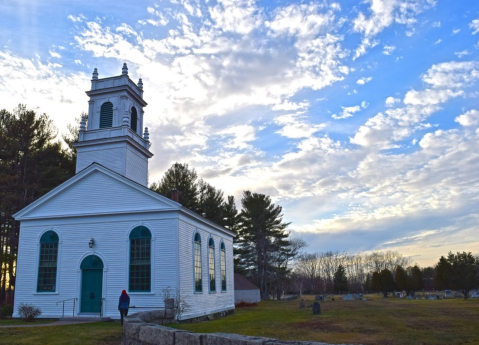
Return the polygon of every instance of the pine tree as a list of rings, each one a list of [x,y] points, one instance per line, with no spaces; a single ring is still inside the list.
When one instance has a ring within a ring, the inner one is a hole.
[[[436,289],[449,289],[451,286],[450,281],[450,277],[451,265],[448,261],[444,256],[441,256],[437,265],[436,266],[436,273],[434,277],[434,285]]]
[[[5,110],[0,110],[0,249],[1,253],[0,258],[1,279],[0,290],[0,302],[11,296],[15,283],[15,267],[18,248],[19,224],[11,216],[69,178],[74,175],[74,167],[69,158],[69,152],[62,149],[61,142],[55,141],[56,131],[46,113],[38,117],[34,111],[27,109],[25,105],[20,105],[11,113]]]
[[[150,189],[166,197],[171,197],[171,191],[175,189],[179,191],[179,203],[195,212],[198,212],[198,183],[197,181],[198,177],[195,169],[189,169],[188,164],[174,163],[165,173],[159,183],[153,183],[150,187]]]
[[[395,286],[393,277],[392,272],[388,269],[384,269],[379,273],[380,277],[381,285],[381,292],[383,293],[384,297],[387,297],[388,292],[394,290]]]
[[[348,291],[348,282],[345,268],[341,265],[339,265],[339,266],[336,272],[335,272],[333,280],[334,284],[334,289],[337,293],[346,292]]]
[[[278,268],[273,265],[275,259],[279,256],[287,256],[290,248],[289,234],[285,230],[289,224],[283,222],[282,208],[273,204],[269,196],[248,191],[244,191],[242,201],[242,210],[240,214],[240,225],[238,231],[237,247],[236,256],[241,259],[236,262],[240,271],[247,272],[259,287],[262,299],[269,299],[271,286],[271,278],[274,272]]]
[[[395,275],[395,282],[397,289],[406,291],[408,295],[409,293],[409,288],[410,286],[409,279],[408,275],[406,271],[403,267],[398,265],[396,268]]]

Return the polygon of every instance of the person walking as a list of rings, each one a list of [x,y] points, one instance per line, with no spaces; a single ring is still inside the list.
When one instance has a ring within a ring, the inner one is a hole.
[[[128,311],[130,303],[130,298],[128,294],[127,294],[125,290],[122,290],[122,292],[119,298],[118,310],[120,311],[121,317],[121,322],[122,326],[123,324],[124,316],[125,318],[128,314]]]

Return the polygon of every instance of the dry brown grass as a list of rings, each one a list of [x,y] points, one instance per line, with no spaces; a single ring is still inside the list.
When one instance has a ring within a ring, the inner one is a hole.
[[[321,302],[322,316],[313,316],[311,308],[299,309],[299,300],[291,301],[271,301],[258,303],[258,307],[237,309],[234,315],[222,319],[201,323],[176,325],[175,327],[200,332],[225,332],[270,337],[285,340],[305,340],[326,342],[333,344],[342,343],[372,345],[442,345],[479,344],[479,299],[428,300],[380,299],[375,297],[372,301],[343,301],[340,297],[333,301]],[[313,296],[303,296],[307,306],[313,303]]]

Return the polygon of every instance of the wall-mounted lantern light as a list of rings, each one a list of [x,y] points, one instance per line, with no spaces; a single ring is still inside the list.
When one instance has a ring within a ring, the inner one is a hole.
[[[94,239],[92,238],[94,237],[92,237],[89,242],[88,245],[89,243],[89,248],[93,248],[93,247],[95,243]]]

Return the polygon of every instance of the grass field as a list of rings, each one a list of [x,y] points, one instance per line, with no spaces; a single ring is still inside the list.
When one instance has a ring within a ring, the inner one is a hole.
[[[94,323],[87,323],[74,325],[60,326],[52,326],[25,328],[18,327],[16,328],[0,328],[0,344],[4,345],[67,345],[119,345],[121,341],[121,337],[122,327],[119,322],[96,322]],[[2,321],[1,325],[5,325]]]
[[[38,319],[33,322],[26,322],[22,320],[18,319],[0,319],[0,326],[21,325],[29,325],[42,324],[51,323],[57,321],[59,320],[57,319]]]
[[[222,332],[269,337],[285,340],[305,340],[337,343],[383,345],[392,344],[396,345],[471,344],[479,344],[479,299],[425,300],[381,299],[377,298],[366,301],[343,301],[338,299],[321,303],[322,316],[313,316],[311,308],[299,309],[299,300],[289,301],[273,301],[261,302],[257,307],[236,309],[234,315],[213,321],[193,324],[177,324],[172,327],[199,332]],[[304,296],[307,306],[312,304],[313,296]]]

